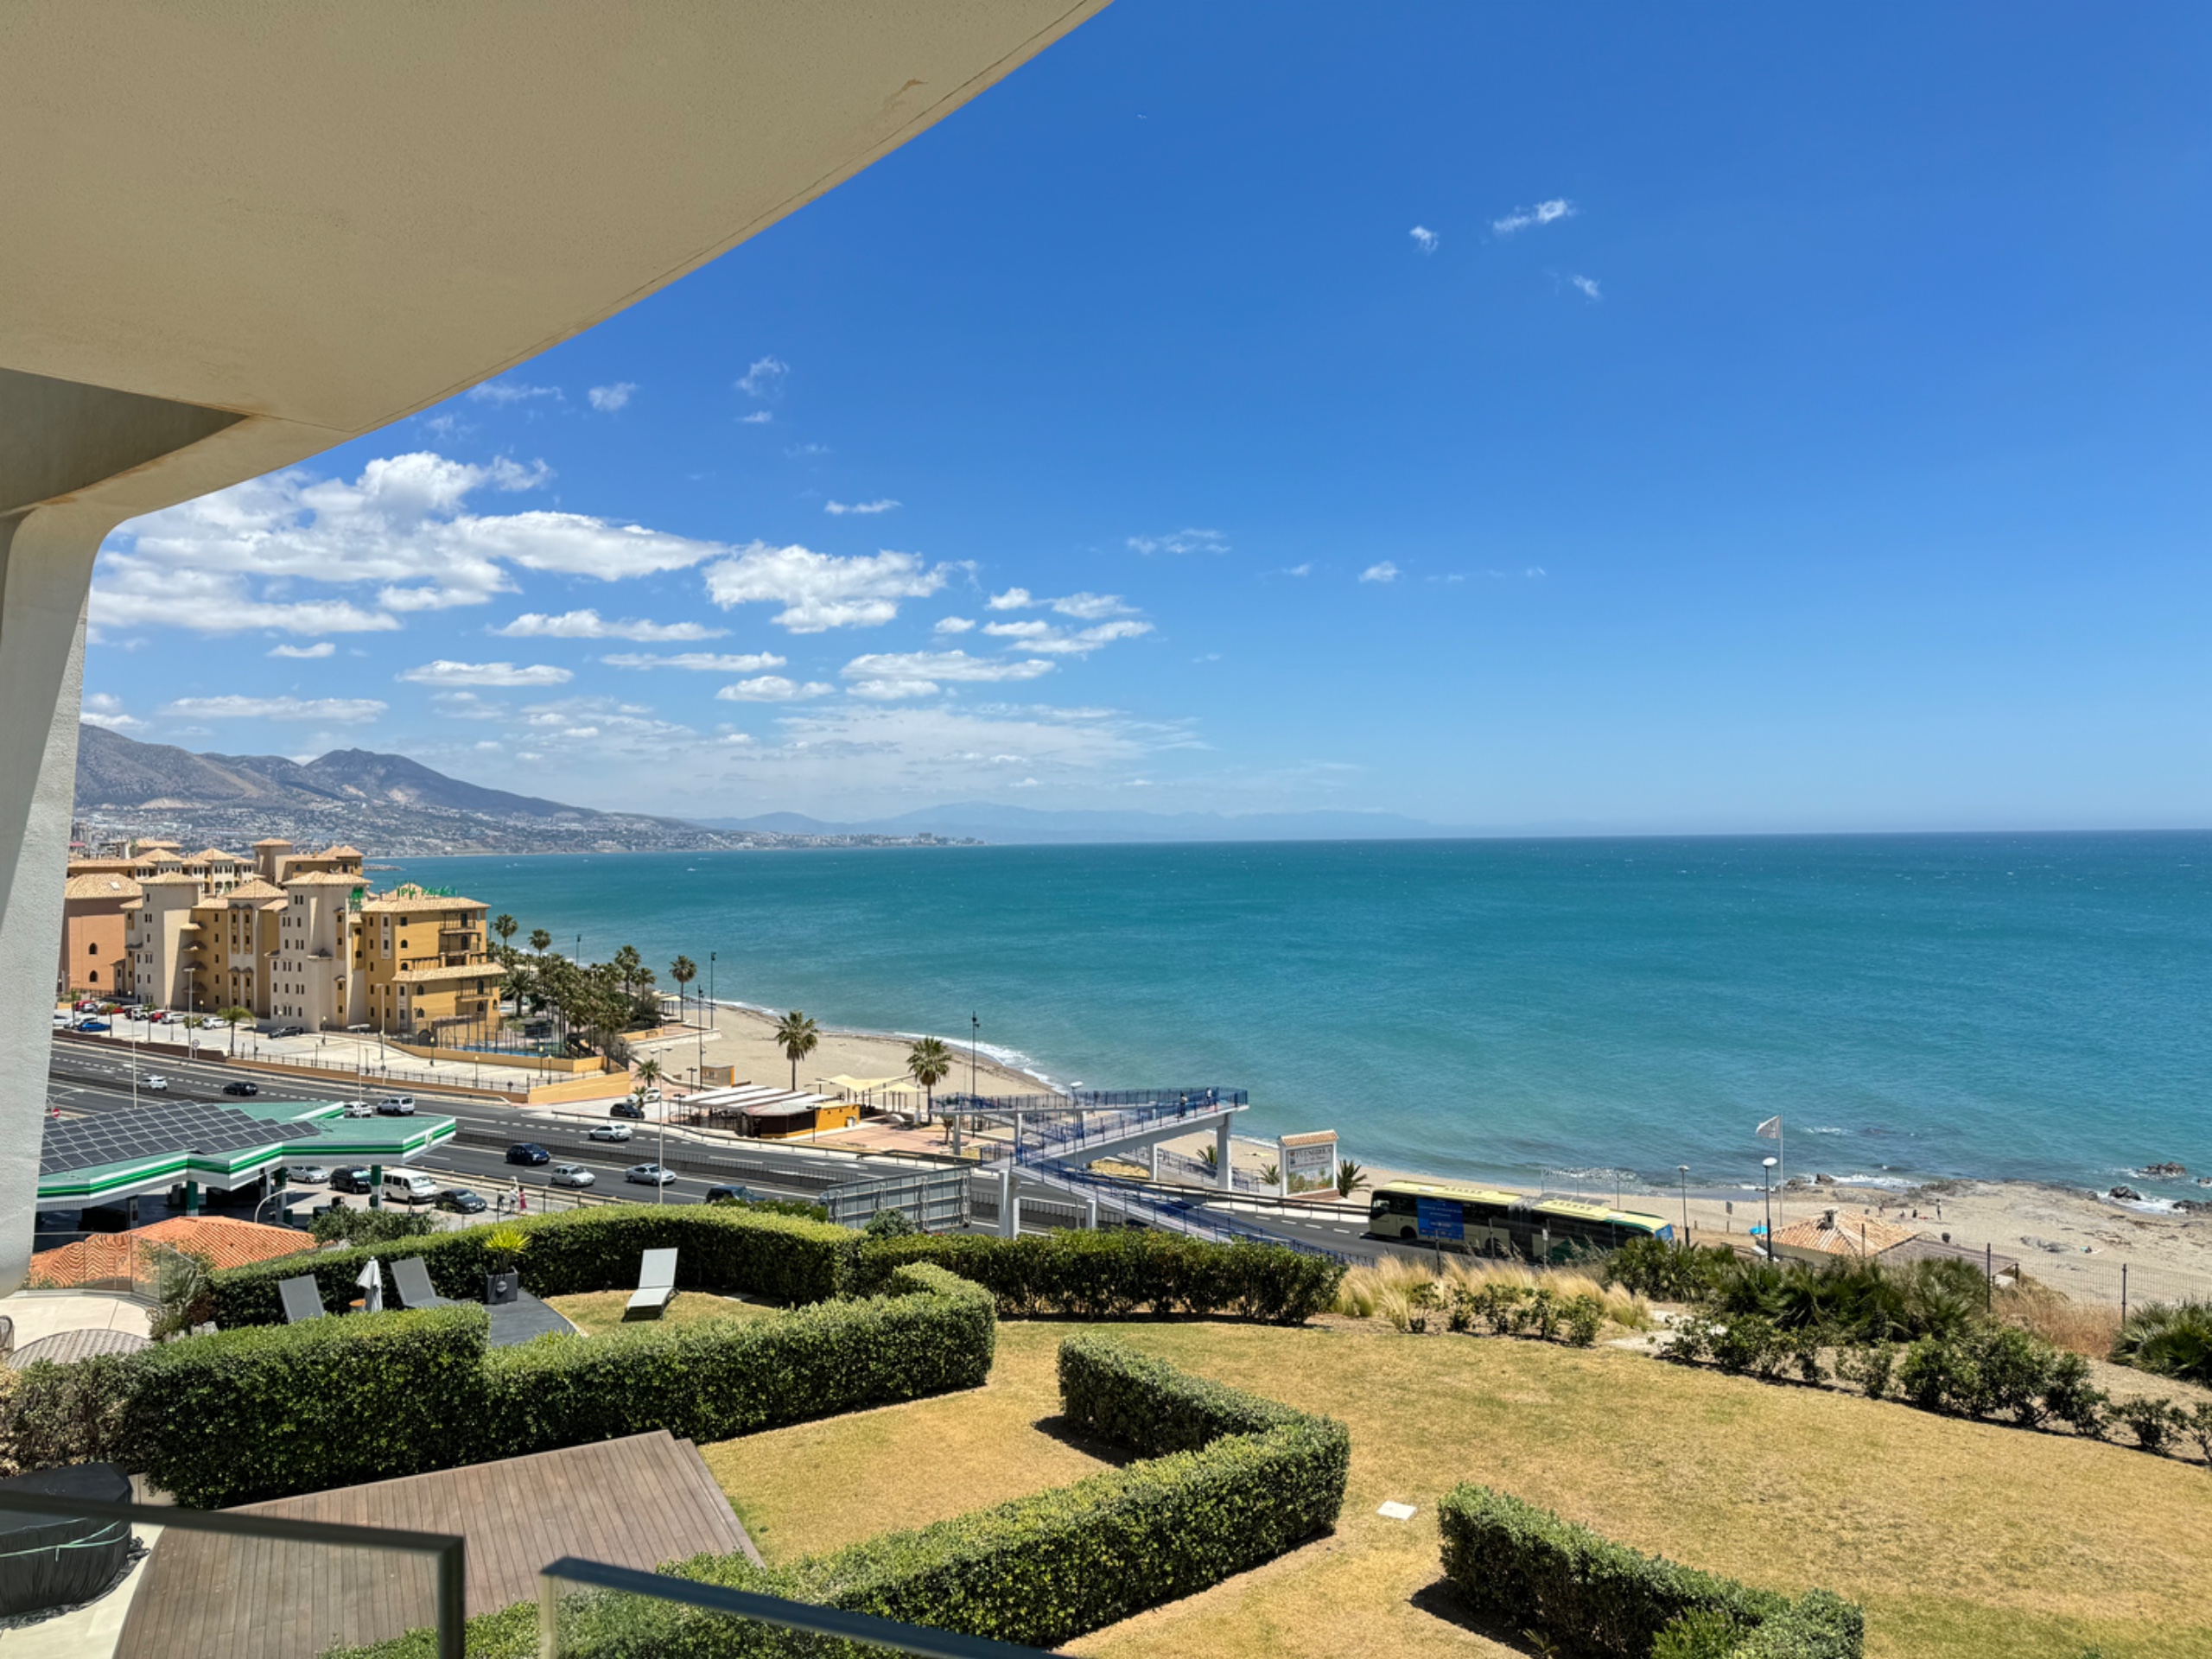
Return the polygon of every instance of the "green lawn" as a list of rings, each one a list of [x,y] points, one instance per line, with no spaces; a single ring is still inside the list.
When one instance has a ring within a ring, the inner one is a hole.
[[[676,1294],[660,1317],[664,1323],[686,1323],[726,1319],[748,1319],[767,1317],[779,1310],[767,1304],[741,1300],[711,1292],[689,1291]],[[631,1291],[617,1290],[548,1298],[546,1302],[586,1334],[598,1334],[621,1326]]]
[[[2212,1478],[2202,1467],[2069,1438],[1941,1419],[1896,1405],[1677,1369],[1634,1355],[1497,1339],[1403,1337],[1372,1323],[1331,1320],[1301,1331],[1200,1322],[1117,1326],[1136,1345],[1197,1371],[1348,1422],[1355,1449],[1344,1516],[1337,1534],[1229,1584],[1075,1643],[1070,1651],[1093,1656],[1213,1655],[1330,1659],[1514,1653],[1456,1624],[1438,1571],[1434,1502],[1457,1479],[1477,1478],[1553,1508],[1633,1545],[1777,1590],[1825,1585],[1866,1604],[1874,1659],[2077,1659],[2092,1646],[2107,1659],[2212,1659]],[[793,1557],[1070,1481],[1100,1465],[1093,1451],[1057,1438],[1053,1351],[1068,1325],[1002,1324],[997,1367],[985,1389],[749,1437],[704,1449],[710,1465],[771,1561]],[[1420,1506],[1410,1523],[1377,1517],[1376,1505],[1392,1497]]]

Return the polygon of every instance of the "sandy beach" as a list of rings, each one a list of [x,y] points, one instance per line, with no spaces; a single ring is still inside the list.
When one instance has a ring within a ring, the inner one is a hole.
[[[653,1044],[650,1049],[672,1080],[689,1086],[702,1052],[705,1065],[734,1066],[737,1079],[768,1085],[790,1087],[794,1070],[773,1039],[777,1016],[725,1002],[713,1006],[713,1033],[702,1046],[687,1039]],[[797,1066],[797,1086],[806,1090],[815,1078],[836,1075],[872,1078],[905,1076],[913,1037],[892,1033],[834,1030],[824,1027],[817,1049]],[[1050,1093],[1051,1084],[980,1052],[976,1057],[974,1074],[976,1090],[983,1095]],[[969,1088],[970,1059],[969,1048],[949,1033],[941,1038],[955,1052],[956,1066],[938,1090],[965,1091]],[[698,1002],[686,1003],[686,1019],[696,1020]]]

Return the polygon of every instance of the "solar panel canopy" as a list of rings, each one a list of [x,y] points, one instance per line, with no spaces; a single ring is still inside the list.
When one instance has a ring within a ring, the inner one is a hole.
[[[271,1122],[233,1108],[203,1103],[181,1103],[128,1112],[101,1113],[74,1120],[49,1121],[45,1127],[40,1171],[41,1176],[188,1152],[217,1155],[317,1136],[321,1131],[313,1122]]]

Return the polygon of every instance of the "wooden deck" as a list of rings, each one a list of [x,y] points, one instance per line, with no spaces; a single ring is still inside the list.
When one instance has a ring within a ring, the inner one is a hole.
[[[472,1616],[535,1597],[538,1570],[563,1554],[646,1569],[702,1551],[739,1551],[749,1541],[694,1446],[657,1433],[247,1506],[240,1512],[466,1535],[467,1608]],[[434,1569],[429,1558],[227,1538],[167,1529],[153,1551],[117,1649],[117,1659],[310,1659],[334,1643],[379,1641],[435,1622]]]

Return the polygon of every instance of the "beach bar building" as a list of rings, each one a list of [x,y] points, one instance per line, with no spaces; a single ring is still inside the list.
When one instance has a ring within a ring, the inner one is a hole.
[[[691,1096],[685,1103],[687,1118],[696,1123],[730,1129],[749,1139],[790,1140],[828,1130],[848,1128],[858,1122],[861,1109],[857,1103],[828,1099],[819,1095],[749,1084]]]

